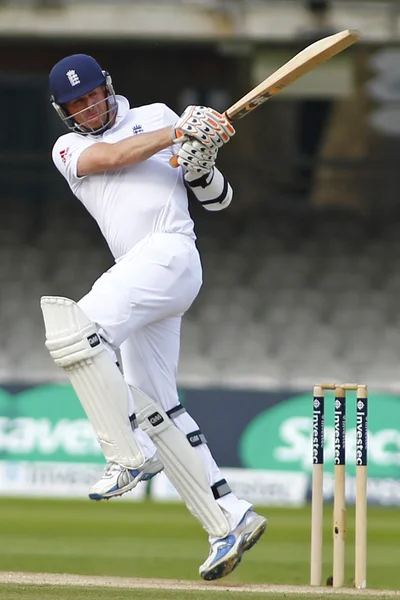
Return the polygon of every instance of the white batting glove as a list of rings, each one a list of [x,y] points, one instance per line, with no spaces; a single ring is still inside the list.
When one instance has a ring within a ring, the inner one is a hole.
[[[188,171],[202,175],[210,172],[215,164],[218,151],[217,147],[208,148],[196,140],[189,140],[191,141],[184,142],[176,155],[178,164]]]
[[[173,127],[173,143],[179,143],[184,138],[193,138],[209,148],[214,147],[218,148],[229,142],[231,138],[235,133],[235,129],[224,115],[209,107],[191,105],[187,107]]]

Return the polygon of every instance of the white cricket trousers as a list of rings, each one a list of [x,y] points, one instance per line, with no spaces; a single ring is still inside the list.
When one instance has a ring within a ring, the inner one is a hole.
[[[178,405],[179,401],[176,382],[180,347],[180,333],[182,317],[197,296],[202,284],[202,269],[199,255],[194,240],[185,235],[170,233],[154,233],[147,236],[96,281],[91,290],[78,304],[90,319],[98,326],[100,333],[111,346],[120,348],[125,381],[142,390],[161,405],[167,411]],[[218,499],[233,529],[251,505],[243,500],[239,500],[232,493]],[[223,477],[211,454],[207,444],[201,444],[195,448],[200,454],[211,486]],[[200,428],[187,412],[172,420],[185,435]]]

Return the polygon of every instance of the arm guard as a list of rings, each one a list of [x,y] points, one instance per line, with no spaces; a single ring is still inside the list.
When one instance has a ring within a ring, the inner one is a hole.
[[[218,211],[227,208],[231,202],[233,195],[233,190],[229,183],[222,173],[214,166],[210,172],[199,177],[197,172],[189,171],[184,175],[185,185],[195,196],[198,201],[203,205],[206,210],[213,211]]]

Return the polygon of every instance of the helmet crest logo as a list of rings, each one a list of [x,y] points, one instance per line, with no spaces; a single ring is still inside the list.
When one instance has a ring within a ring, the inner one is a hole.
[[[77,85],[80,83],[80,79],[78,75],[75,70],[71,69],[72,70],[67,71],[66,75],[72,87],[73,86]]]

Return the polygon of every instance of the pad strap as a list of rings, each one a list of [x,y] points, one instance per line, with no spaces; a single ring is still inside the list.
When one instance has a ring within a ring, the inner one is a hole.
[[[194,447],[198,446],[202,444],[207,444],[207,441],[204,435],[201,431],[200,429],[193,432],[186,434],[186,436],[188,440],[192,447]]]
[[[176,418],[180,416],[186,412],[186,409],[179,403],[174,407],[166,411],[166,414],[172,419]]]
[[[212,485],[211,488],[213,495],[216,500],[230,493],[231,493],[231,489],[229,485],[226,480],[227,479],[221,479],[221,480]]]

